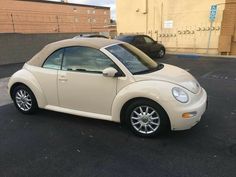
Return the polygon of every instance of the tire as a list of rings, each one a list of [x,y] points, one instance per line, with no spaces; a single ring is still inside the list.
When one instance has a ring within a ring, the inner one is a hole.
[[[162,107],[155,102],[150,100],[141,99],[133,102],[126,108],[125,115],[125,122],[129,129],[136,135],[143,137],[153,137],[157,136],[163,132],[163,131],[168,130],[169,123],[169,119]]]
[[[35,113],[38,109],[38,105],[35,97],[32,91],[27,87],[23,85],[20,85],[15,88],[14,88],[12,97],[15,105],[16,107],[21,113],[26,114],[31,114]]]
[[[165,55],[165,50],[166,49],[162,48],[158,51],[158,58],[163,58]]]

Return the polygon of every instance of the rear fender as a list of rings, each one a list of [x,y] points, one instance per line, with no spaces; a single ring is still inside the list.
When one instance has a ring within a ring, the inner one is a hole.
[[[12,76],[9,81],[8,86],[8,91],[11,96],[13,90],[12,90],[14,86],[18,85],[19,84],[23,84],[27,86],[34,94],[36,98],[38,105],[40,108],[44,108],[47,104],[47,102],[44,94],[38,82],[31,72],[23,68],[24,69],[22,69],[18,71],[14,74]]]

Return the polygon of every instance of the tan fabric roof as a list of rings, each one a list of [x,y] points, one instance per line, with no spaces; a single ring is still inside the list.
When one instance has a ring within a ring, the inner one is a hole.
[[[114,44],[121,43],[120,41],[107,39],[99,38],[79,38],[75,39],[68,39],[52,43],[47,45],[38,53],[30,60],[27,63],[27,64],[35,66],[42,66],[42,65],[47,57],[53,53],[55,51],[61,48],[73,46],[81,46],[90,47],[98,49]]]

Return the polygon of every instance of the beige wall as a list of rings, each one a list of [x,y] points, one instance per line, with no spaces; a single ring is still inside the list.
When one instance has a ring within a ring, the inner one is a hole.
[[[165,45],[169,51],[179,52],[200,53],[206,53],[207,51],[210,23],[209,19],[210,7],[213,4],[224,3],[224,0],[151,0],[117,0],[117,21],[118,33],[142,33],[147,34]],[[221,24],[224,5],[219,5],[218,8],[217,17],[213,24],[214,29],[212,34],[209,53],[214,54],[218,54],[218,44],[220,33]],[[164,22],[168,20],[173,21],[173,28],[168,29],[164,27]]]

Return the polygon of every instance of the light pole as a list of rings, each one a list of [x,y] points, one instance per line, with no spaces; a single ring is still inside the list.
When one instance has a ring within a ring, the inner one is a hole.
[[[217,13],[217,5],[211,5],[210,14],[209,18],[210,22],[210,28],[208,40],[207,51],[207,53],[209,53],[210,43],[212,31],[213,23],[215,20]]]
[[[146,13],[145,11],[146,17],[146,36],[148,33],[148,0],[146,0]]]

